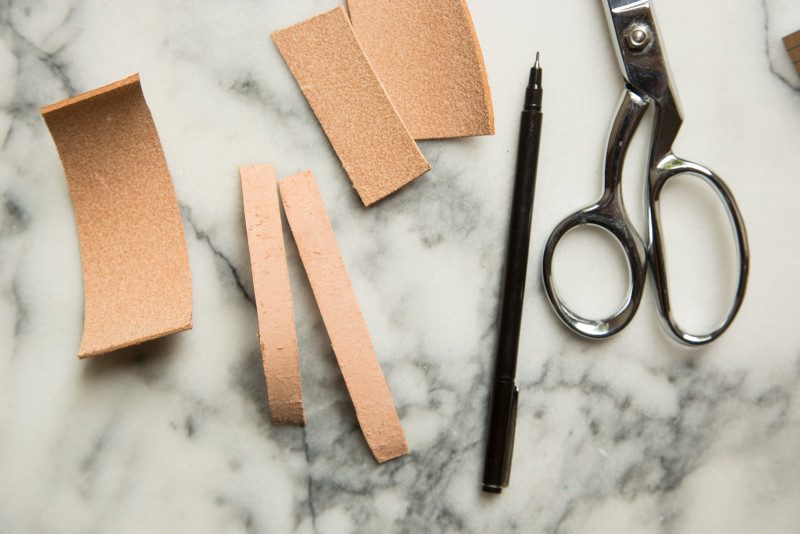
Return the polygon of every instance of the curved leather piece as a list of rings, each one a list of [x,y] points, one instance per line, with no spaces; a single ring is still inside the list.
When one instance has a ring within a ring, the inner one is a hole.
[[[179,207],[157,132],[143,95],[138,74],[120,81],[43,108],[41,112],[58,149],[74,206],[82,259],[85,297],[84,330],[78,357],[85,358],[192,328],[192,290],[188,256]]]

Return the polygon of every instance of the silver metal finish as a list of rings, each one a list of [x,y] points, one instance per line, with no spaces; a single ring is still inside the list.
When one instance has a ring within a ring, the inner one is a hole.
[[[649,27],[640,24],[636,24],[630,27],[626,33],[626,40],[628,47],[634,50],[640,50],[645,48],[650,43],[651,37],[651,33]]]
[[[682,111],[670,79],[667,61],[659,39],[659,32],[650,0],[603,0],[610,29],[626,85],[616,116],[612,124],[605,160],[604,190],[600,199],[594,204],[569,216],[554,229],[546,245],[543,257],[543,275],[546,294],[559,317],[574,331],[592,338],[608,337],[618,332],[628,324],[637,310],[643,293],[648,264],[653,272],[659,309],[664,328],[678,340],[689,345],[701,345],[716,339],[728,328],[741,307],[746,288],[749,269],[749,247],[743,219],[733,196],[725,183],[708,168],[673,155],[672,145],[683,121]],[[664,257],[664,249],[660,223],[660,195],[669,179],[680,174],[691,174],[706,180],[725,205],[737,243],[739,268],[737,290],[728,312],[722,323],[711,332],[696,334],[684,331],[672,316]],[[583,318],[568,309],[558,295],[552,279],[552,264],[554,251],[561,238],[571,229],[584,224],[591,224],[607,230],[619,241],[628,259],[631,283],[625,303],[616,313],[606,319],[592,320]],[[648,222],[647,242],[638,235],[628,217],[622,199],[621,178],[624,159],[632,137],[650,102],[656,106],[645,192],[645,211]]]

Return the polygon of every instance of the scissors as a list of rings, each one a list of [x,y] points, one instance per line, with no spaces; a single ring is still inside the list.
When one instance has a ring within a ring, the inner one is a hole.
[[[543,256],[543,277],[546,294],[555,311],[566,325],[578,333],[591,338],[603,338],[616,334],[629,324],[641,301],[648,265],[653,272],[657,300],[663,327],[678,340],[689,345],[701,345],[716,339],[728,328],[739,310],[745,294],[749,268],[749,248],[744,222],[732,193],[720,177],[703,165],[677,157],[671,149],[683,120],[677,95],[670,81],[669,70],[650,0],[604,0],[608,22],[625,83],[625,88],[610,133],[604,164],[604,191],[597,202],[567,217],[554,229],[547,242]],[[738,247],[738,285],[732,304],[723,322],[711,332],[700,334],[686,332],[676,322],[671,311],[660,222],[659,201],[664,186],[673,176],[691,174],[704,179],[718,195],[727,210]],[[627,297],[621,308],[611,316],[600,320],[586,319],[568,309],[557,293],[552,280],[552,264],[554,251],[560,240],[570,230],[586,224],[606,229],[621,244],[629,264],[631,281]],[[621,183],[623,164],[628,147],[644,113],[651,103],[656,105],[645,188],[645,212],[648,223],[647,244],[637,233],[628,216],[623,203]]]

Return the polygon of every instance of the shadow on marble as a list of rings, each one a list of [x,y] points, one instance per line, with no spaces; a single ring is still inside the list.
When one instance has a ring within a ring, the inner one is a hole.
[[[120,349],[90,358],[86,360],[82,380],[89,384],[106,379],[111,375],[115,376],[133,372],[140,376],[148,383],[153,381],[159,376],[165,373],[169,361],[177,351],[178,340],[174,336],[170,335],[133,346]]]

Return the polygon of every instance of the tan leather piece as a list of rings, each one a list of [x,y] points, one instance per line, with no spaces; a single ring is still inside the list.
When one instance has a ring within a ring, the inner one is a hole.
[[[800,30],[784,37],[783,40],[785,47],[799,75],[800,73]]]
[[[248,165],[239,167],[242,186],[244,209],[257,314],[260,345],[272,420],[276,424],[293,424],[304,425],[306,421],[303,404],[297,342],[290,283],[285,250],[276,178],[273,165]]]
[[[368,445],[377,461],[382,462],[408,453],[408,445],[385,379],[380,367],[362,314],[321,197],[311,171],[280,179],[279,184],[284,209],[345,382],[355,408],[356,415]]]
[[[137,75],[43,108],[41,112],[55,142],[64,169],[75,211],[82,259],[85,297],[84,330],[78,357],[85,358],[192,328],[192,288],[186,243],[178,204],[156,129],[142,92]]]
[[[339,7],[285,29],[272,33],[273,39],[313,110],[364,204],[368,206],[390,194],[430,169],[428,164],[397,113],[357,40],[343,7]]]
[[[355,34],[403,121],[414,139],[427,139],[494,134],[494,117],[488,80],[481,50],[468,8],[464,0],[348,0],[348,6]]]

